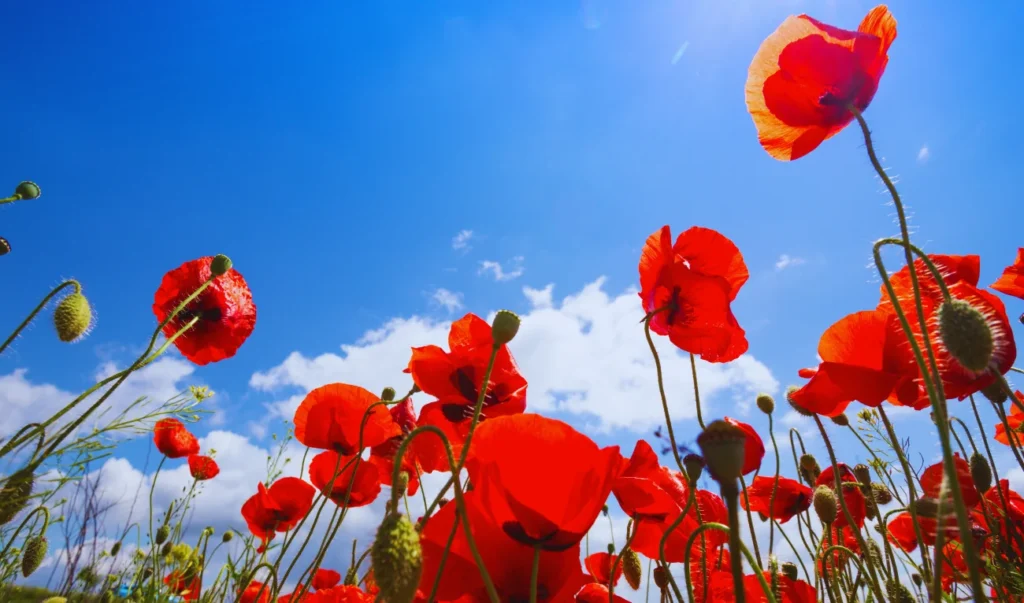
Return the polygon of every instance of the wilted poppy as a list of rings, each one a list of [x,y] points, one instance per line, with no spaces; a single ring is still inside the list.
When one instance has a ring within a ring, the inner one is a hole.
[[[220,472],[219,467],[212,457],[194,454],[188,457],[188,463],[191,475],[195,479],[199,481],[209,480],[217,476]]]
[[[969,463],[955,452],[953,461],[956,469],[957,479],[963,499],[964,504],[968,507],[973,507],[979,503],[981,498],[974,484]],[[921,474],[919,479],[924,495],[934,498],[939,498],[942,487],[945,469],[941,461],[925,469]]]
[[[758,132],[759,141],[768,153],[779,160],[794,160],[806,155],[847,126],[854,118],[851,106],[861,112],[867,108],[874,96],[888,61],[887,51],[896,37],[896,20],[882,4],[869,12],[856,31],[849,31],[825,24],[806,15],[790,16],[760,46],[749,68],[745,91],[747,106]]]
[[[1020,247],[1015,262],[1006,268],[1002,274],[990,287],[1007,295],[1024,299],[1024,247]]]
[[[164,583],[172,593],[180,597],[185,601],[194,601],[199,599],[201,592],[201,584],[200,577],[194,573],[190,575],[178,570],[173,571],[164,578]]]
[[[246,587],[239,592],[239,603],[269,603],[272,591],[271,585],[252,580]]]
[[[795,480],[779,476],[776,485],[776,477],[756,476],[747,488],[745,497],[741,497],[741,503],[744,508],[783,523],[809,508],[812,500],[812,489]],[[774,490],[774,505],[772,503]]]
[[[590,439],[563,422],[534,414],[519,414],[490,419],[478,427],[465,465],[475,490],[479,492],[486,514],[512,538],[529,546],[540,546],[543,550],[558,551],[578,545],[600,513],[619,471],[622,459],[617,446],[601,449]]]
[[[840,415],[853,400],[875,408],[888,398],[901,405],[915,406],[921,399],[916,381],[917,366],[896,317],[892,313],[882,310],[859,312],[846,316],[826,330],[819,341],[818,354],[822,360],[817,369],[801,370],[801,376],[810,377],[810,381],[790,395],[793,402],[807,411],[826,416]],[[929,403],[925,395],[924,404]]]
[[[382,405],[371,408],[373,404],[380,402],[380,397],[361,387],[342,383],[334,383],[319,387],[309,392],[296,410],[294,418],[296,440],[309,447],[329,450],[349,456],[359,453],[363,448],[376,446],[401,433],[401,429],[393,422],[386,406]],[[359,434],[362,427],[362,440]]]
[[[493,340],[490,324],[473,314],[468,314],[451,325],[448,352],[437,346],[425,346],[412,349],[412,356],[406,371],[410,373],[414,382],[423,392],[436,398],[421,409],[418,424],[433,425],[443,430],[450,441],[456,458],[460,456],[463,442],[470,426],[493,348]],[[481,413],[483,419],[522,413],[525,409],[527,385],[507,347],[503,345],[497,353],[484,398]],[[439,438],[424,436],[420,462],[426,471],[447,470],[447,460]]]
[[[154,442],[159,451],[167,457],[173,459],[186,457],[199,452],[198,440],[188,430],[181,421],[175,418],[165,418],[156,422],[154,429]]]
[[[842,494],[847,510],[858,528],[863,527],[866,516],[866,500],[859,487],[843,486]],[[835,491],[835,480],[833,466],[829,464],[819,475],[815,483],[815,487],[824,485]],[[840,479],[844,483],[857,483],[858,481],[851,469],[844,463],[838,463]],[[839,529],[849,525],[841,506],[837,504],[838,511],[834,526]]]
[[[390,407],[390,413],[392,421],[400,430],[400,435],[396,435],[382,443],[371,448],[369,462],[377,466],[381,484],[391,486],[393,477],[394,463],[394,458],[406,435],[415,429],[417,425],[415,412],[411,398],[407,398],[402,402]],[[422,447],[423,438],[433,436],[424,435],[412,441],[403,454],[402,467],[409,477],[407,491],[408,495],[414,495],[418,489],[418,473],[420,469],[417,459],[417,449]]]
[[[724,417],[724,421],[740,429],[744,432],[746,437],[744,447],[744,464],[742,470],[742,475],[747,475],[756,471],[760,468],[765,452],[764,443],[753,427],[747,424],[728,417]]]
[[[611,600],[612,603],[629,603],[628,600],[612,593],[610,600],[608,587],[603,584],[595,583],[591,583],[584,586],[575,594],[575,603],[607,603]]]
[[[511,539],[502,528],[492,523],[484,510],[485,502],[481,491],[476,490],[466,493],[464,500],[471,533],[501,601],[524,601],[529,600],[534,553],[535,549]],[[487,594],[460,522],[453,537],[436,596],[440,602],[466,597],[468,601],[487,601]],[[587,581],[580,564],[580,548],[578,543],[560,551],[541,550],[538,579],[538,600],[553,601],[572,601],[574,596]],[[423,566],[420,590],[430,592],[456,523],[456,505],[448,504],[429,519],[421,535]]]
[[[674,345],[709,362],[726,362],[736,359],[749,348],[745,334],[732,313],[730,304],[750,275],[738,249],[732,241],[714,230],[695,226],[682,233],[672,245],[670,227],[666,225],[647,239],[639,263],[641,288],[640,295],[645,313],[666,308],[651,318],[650,329],[660,335],[667,335]]]
[[[225,273],[215,278],[205,290],[164,326],[163,333],[169,338],[194,318],[199,318],[198,322],[174,341],[175,346],[191,362],[202,365],[232,357],[254,330],[257,312],[246,280],[233,267]],[[154,298],[153,311],[158,321],[164,321],[176,307],[211,277],[211,256],[187,262],[165,274]]]
[[[247,500],[243,505],[241,511],[251,532],[257,537],[265,541],[273,538],[275,532],[285,532],[294,528],[310,509],[315,492],[314,488],[299,478],[286,477],[277,480],[268,488],[261,483],[258,484],[258,492]]]
[[[590,576],[596,583],[607,586],[618,582],[622,575],[623,570],[623,566],[620,561],[615,569],[614,580],[612,577],[612,570],[616,563],[617,556],[604,552],[598,552],[587,556],[584,560],[584,565]],[[605,599],[607,599],[607,590]]]
[[[1014,443],[1020,446],[1024,446],[1024,439],[1021,435],[1024,430],[1024,411],[1021,407],[1024,403],[1024,394],[1016,390],[1015,395],[1020,404],[1011,402],[1008,406],[1010,407],[1010,412],[1006,415],[1007,423],[1014,438]],[[1006,445],[1010,446],[1010,437],[1001,421],[995,425],[995,440]]]
[[[330,492],[329,498],[338,505],[345,505],[347,500],[347,507],[360,507],[372,503],[380,493],[381,487],[378,469],[376,465],[353,456],[346,456],[330,451],[324,451],[313,457],[309,467],[309,477],[314,486],[326,495]],[[331,477],[337,475],[332,483]]]
[[[311,581],[312,588],[315,590],[329,589],[339,584],[341,580],[341,574],[334,570],[320,568],[315,572]]]

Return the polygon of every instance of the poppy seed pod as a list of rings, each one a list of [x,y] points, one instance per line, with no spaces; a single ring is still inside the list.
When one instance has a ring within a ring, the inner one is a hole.
[[[23,468],[9,477],[0,491],[0,526],[8,524],[25,507],[32,493],[34,482],[33,472],[27,468]]]
[[[669,582],[666,570],[661,566],[656,566],[653,571],[653,576],[655,584],[659,589],[664,590],[668,587]]]
[[[16,186],[15,195],[21,200],[33,200],[39,198],[41,195],[41,190],[39,186],[33,182],[29,181],[23,181]]]
[[[798,568],[796,564],[792,562],[784,562],[781,566],[781,573],[788,578],[794,581],[798,579]]]
[[[871,472],[869,467],[864,464],[857,464],[853,469],[853,473],[857,480],[862,486],[862,488],[868,488],[871,481]]]
[[[11,251],[11,247],[8,241],[4,238],[0,236],[0,256],[5,255]]]
[[[696,484],[702,475],[705,464],[704,459],[699,455],[691,453],[683,457],[683,464],[687,475],[688,481],[692,484]]]
[[[836,496],[832,489],[825,485],[821,485],[816,488],[813,494],[813,506],[820,520],[826,524],[832,524],[835,520],[837,516],[837,501]]]
[[[992,485],[992,481],[993,477],[990,465],[985,457],[976,451],[970,458],[970,471],[974,485],[979,492],[987,492]]]
[[[759,394],[756,399],[756,405],[763,413],[771,415],[775,408],[775,402],[771,395],[765,394]]]
[[[880,506],[888,504],[892,502],[893,498],[892,494],[884,484],[876,482],[870,484],[872,494],[875,501]]]
[[[991,402],[998,404],[1002,404],[1006,402],[1008,398],[1008,394],[1003,387],[1001,381],[997,380],[981,390],[982,395]]]
[[[745,460],[746,435],[743,430],[728,422],[721,420],[716,420],[709,424],[697,437],[697,443],[700,448],[708,471],[712,478],[724,486],[731,485],[741,476]]]
[[[155,537],[155,542],[158,546],[164,544],[167,540],[170,534],[170,530],[167,525],[163,525],[158,528]]]
[[[382,390],[381,397],[381,401],[394,401],[397,394],[395,389],[391,387],[386,387]]]
[[[981,372],[987,369],[991,361],[995,345],[993,335],[988,323],[982,313],[965,300],[953,299],[940,305],[938,312],[939,334],[947,350],[964,368],[976,372]]]
[[[845,413],[841,413],[831,418],[832,422],[837,425],[843,427],[849,426],[849,419]]]
[[[632,548],[628,547],[621,552],[620,561],[625,579],[629,585],[634,590],[638,590],[642,579],[642,565],[638,555]]]
[[[82,338],[87,334],[92,322],[92,311],[87,298],[78,291],[64,298],[56,307],[53,316],[54,326],[61,342],[73,342]]]
[[[416,594],[423,568],[422,550],[418,533],[407,517],[401,514],[393,513],[385,517],[378,530],[371,551],[372,570],[376,582],[380,590],[379,595],[380,600],[397,603],[409,603],[413,601]]]
[[[210,271],[212,276],[220,276],[228,272],[232,268],[233,264],[229,257],[222,254],[218,254],[211,260]]]
[[[492,323],[492,335],[495,345],[502,345],[512,341],[518,332],[520,325],[520,318],[513,312],[506,310],[499,310],[495,316]]]
[[[23,577],[27,578],[33,574],[39,567],[47,554],[48,548],[48,542],[45,536],[40,535],[28,539],[24,549],[21,564],[21,569]]]

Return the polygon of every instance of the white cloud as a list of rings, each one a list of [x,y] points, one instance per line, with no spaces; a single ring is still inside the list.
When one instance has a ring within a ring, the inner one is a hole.
[[[452,249],[459,251],[467,251],[471,248],[470,243],[471,239],[475,236],[473,230],[463,229],[452,238]]]
[[[664,421],[653,360],[638,318],[643,315],[634,289],[611,298],[605,291],[603,277],[557,303],[552,298],[552,286],[540,290],[525,288],[524,293],[532,307],[522,317],[522,327],[510,347],[529,383],[528,404],[532,412],[560,413],[574,417],[588,430],[606,432],[620,427],[643,433]],[[432,344],[446,346],[449,324],[420,317],[393,319],[378,330],[367,333],[357,344],[342,345],[342,355],[330,353],[311,358],[294,351],[278,366],[253,375],[249,384],[258,390],[272,391],[295,386],[305,391],[337,380],[361,385],[375,392],[389,385],[403,392],[412,383],[402,371],[408,362],[411,347]],[[696,363],[704,412],[712,416],[717,402],[724,411],[760,392],[776,393],[780,386],[767,367],[751,355],[745,355],[729,364]],[[689,358],[660,336],[655,342],[662,360],[670,411],[677,420],[696,416]],[[271,404],[272,410],[289,419],[302,398],[302,393]]]
[[[918,152],[917,157],[917,161],[922,164],[926,163],[930,157],[930,151],[928,145],[923,145]]]
[[[801,265],[806,263],[805,259],[799,257],[791,256],[787,254],[782,254],[776,262],[775,267],[776,271],[781,271],[787,268]]]
[[[444,308],[450,313],[456,312],[464,307],[463,302],[463,294],[450,291],[444,288],[438,288],[432,295],[431,299],[436,304]]]
[[[488,260],[481,261],[478,274],[490,273],[496,281],[500,282],[513,280],[522,276],[525,271],[523,264],[524,260],[523,256],[516,256],[504,266],[499,262]]]

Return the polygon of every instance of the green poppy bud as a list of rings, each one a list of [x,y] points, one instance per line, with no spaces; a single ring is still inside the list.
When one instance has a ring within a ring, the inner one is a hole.
[[[995,345],[992,332],[986,319],[982,313],[967,301],[956,299],[940,304],[938,312],[939,334],[947,350],[965,369],[975,372],[981,372],[987,370],[991,361]]]
[[[382,390],[381,396],[381,401],[391,401],[395,400],[396,394],[396,390],[391,387],[387,387]]]
[[[233,538],[233,532],[229,530],[222,535],[222,543],[226,543],[230,542]]]
[[[33,182],[29,181],[23,181],[16,186],[15,195],[21,200],[33,200],[39,198],[41,195],[41,190],[39,186]]]
[[[826,524],[832,524],[835,520],[837,516],[837,501],[836,496],[832,489],[825,485],[821,485],[816,488],[813,494],[813,506],[820,520]]]
[[[158,528],[155,537],[155,542],[158,546],[164,544],[167,540],[170,534],[170,530],[167,525],[163,525]]]
[[[775,402],[771,395],[762,393],[757,396],[756,401],[756,405],[761,411],[767,415],[771,415],[775,408]]]
[[[232,261],[226,256],[218,253],[211,262],[210,269],[212,276],[220,276],[228,272],[232,267]]]
[[[620,561],[625,579],[629,585],[634,590],[638,590],[640,586],[642,577],[642,565],[639,556],[632,548],[628,547],[621,552]]]
[[[848,417],[845,413],[841,413],[831,418],[832,422],[838,426],[845,427],[849,425],[849,421]]]
[[[27,578],[33,574],[39,567],[47,554],[48,548],[48,542],[45,536],[40,535],[28,539],[26,543],[22,558],[21,567],[23,577]]]
[[[371,549],[371,559],[374,578],[380,590],[378,599],[394,603],[411,603],[415,598],[423,568],[422,550],[418,533],[407,517],[401,514],[391,513],[386,516],[378,529],[374,543]]]
[[[492,336],[495,345],[502,345],[512,341],[518,332],[520,325],[520,318],[513,312],[506,310],[501,310],[497,312],[492,323]]]
[[[92,322],[92,311],[88,300],[79,291],[65,297],[57,306],[53,315],[54,325],[59,338],[63,342],[72,342],[80,340],[87,334]]]
[[[34,482],[33,472],[27,468],[23,468],[10,476],[3,484],[3,488],[0,492],[0,526],[8,524],[20,512],[24,509],[32,493]]]
[[[970,468],[972,479],[977,490],[982,493],[987,492],[992,485],[993,476],[990,465],[985,457],[976,451],[970,458]]]

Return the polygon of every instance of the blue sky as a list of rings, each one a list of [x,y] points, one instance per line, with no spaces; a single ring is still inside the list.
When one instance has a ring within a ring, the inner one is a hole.
[[[80,279],[99,317],[94,333],[77,346],[60,345],[42,321],[0,359],[0,377],[24,368],[23,380],[69,392],[83,389],[103,362],[126,363],[154,326],[151,297],[164,272],[193,257],[226,252],[251,285],[260,312],[256,331],[235,359],[159,382],[164,389],[199,381],[216,389],[221,426],[266,446],[257,425],[268,423],[266,406],[304,392],[301,376],[259,380],[294,351],[307,360],[339,349],[398,318],[427,329],[466,311],[536,310],[522,290],[553,284],[553,308],[602,276],[607,302],[581,314],[636,323],[642,311],[614,301],[637,282],[636,265],[644,238],[667,222],[676,233],[694,224],[716,228],[739,244],[752,274],[733,308],[748,334],[751,354],[771,375],[727,377],[711,414],[743,414],[734,404],[751,387],[774,380],[780,391],[813,362],[819,335],[837,318],[876,303],[879,281],[870,264],[870,242],[896,233],[893,210],[871,170],[858,132],[850,128],[797,163],[777,163],[760,148],[742,96],[747,67],[760,42],[789,14],[804,12],[841,27],[854,28],[873,3],[798,1],[602,2],[303,3],[302,7],[266,2],[95,3],[9,2],[0,13],[12,27],[0,43],[0,69],[9,91],[0,97],[4,144],[0,149],[5,183],[36,180],[44,197],[0,210],[0,232],[15,249],[0,261],[0,315],[8,329],[65,276]],[[981,254],[983,284],[993,281],[1021,244],[1015,188],[1022,126],[1012,104],[1024,91],[1009,59],[1024,51],[1017,29],[1024,7],[1005,1],[974,11],[957,2],[891,2],[900,30],[878,93],[867,113],[878,148],[910,207],[917,243],[930,252]],[[595,431],[600,441],[628,447],[649,429],[613,423]],[[452,314],[434,299],[439,288],[457,295],[462,308]],[[604,419],[563,409],[558,414],[586,428]],[[125,452],[138,467],[148,446],[130,445]],[[508,279],[501,281],[482,262],[498,262]],[[464,229],[474,233],[460,249],[452,241]],[[930,426],[909,426],[907,435],[925,437]],[[1024,309],[1018,300],[1006,300],[1013,317]],[[543,336],[535,335],[531,350],[544,349]]]

